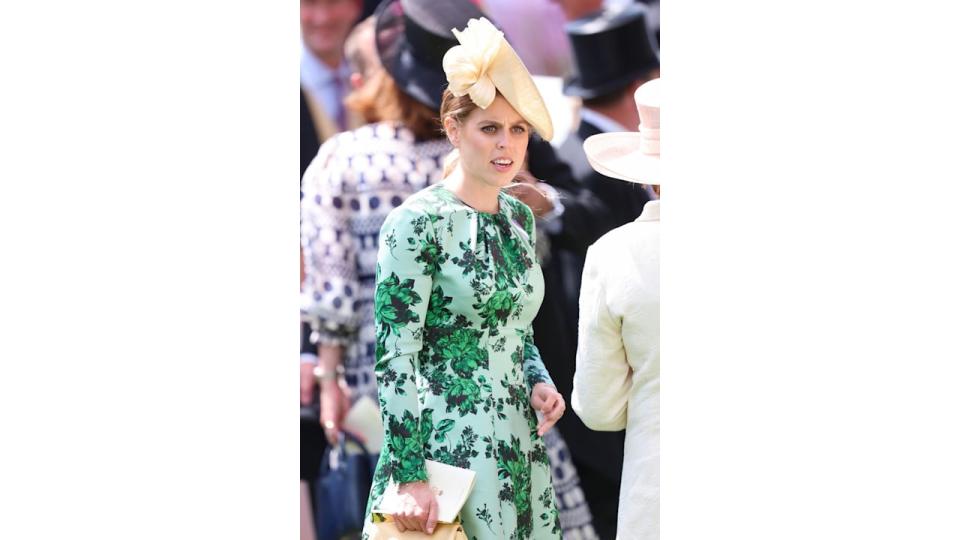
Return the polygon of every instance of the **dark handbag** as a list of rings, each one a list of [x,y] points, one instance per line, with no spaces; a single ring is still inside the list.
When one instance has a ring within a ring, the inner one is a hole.
[[[371,486],[376,460],[356,437],[346,432],[341,432],[337,446],[328,447],[321,462],[318,478],[315,484],[314,503],[318,540],[337,540],[341,537],[353,533],[358,533],[363,529],[367,502]],[[347,443],[358,446],[361,453],[347,453]]]

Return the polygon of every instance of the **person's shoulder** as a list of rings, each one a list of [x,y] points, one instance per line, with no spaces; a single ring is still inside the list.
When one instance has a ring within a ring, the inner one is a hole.
[[[356,154],[362,150],[362,146],[357,144],[358,140],[364,137],[364,134],[368,132],[368,126],[364,126],[353,130],[338,132],[328,138],[321,144],[314,162],[319,162],[319,167],[328,167],[333,161],[347,162]]]
[[[448,201],[439,195],[437,186],[429,186],[409,196],[402,204],[390,211],[385,221],[383,229],[410,228],[424,228],[426,224],[435,222],[440,217],[447,215],[454,210]]]
[[[515,197],[501,190],[501,201],[507,205],[510,218],[520,226],[525,231],[529,234],[533,232],[535,222],[533,213],[530,207]]]
[[[506,203],[508,208],[511,213],[526,213],[531,211],[528,206],[517,198],[510,194],[505,189],[500,192],[501,201]]]
[[[320,146],[316,155],[307,168],[301,181],[301,186],[306,189],[311,188],[322,191],[339,191],[344,189],[344,185],[351,183],[356,176],[352,166],[355,158],[364,152],[363,145],[357,143],[357,133],[365,128],[359,128],[351,131],[338,132],[324,141]]]
[[[643,260],[658,257],[659,249],[659,221],[644,221],[639,219],[620,226],[611,230],[598,239],[588,250],[587,255],[588,262],[595,266],[610,263],[623,263],[631,259],[639,259]]]
[[[422,200],[419,192],[412,195],[395,208],[388,213],[385,223],[394,223],[408,219],[415,219],[427,213],[428,207]]]
[[[365,154],[386,156],[390,164],[398,167],[401,172],[413,172],[422,175],[436,174],[443,169],[443,160],[453,148],[445,137],[427,140],[418,140],[410,129],[396,121],[383,121],[377,123],[369,124],[350,132],[350,146],[357,152]]]
[[[329,141],[349,152],[368,152],[372,149],[371,145],[376,145],[377,141],[392,138],[392,129],[390,137],[383,131],[391,127],[382,122],[363,125],[351,130],[339,132],[329,139]]]
[[[408,147],[416,149],[434,149],[438,152],[449,152],[451,146],[445,137],[426,140],[418,140],[412,131],[401,122],[393,121],[382,121],[365,125],[357,129],[353,130],[354,138],[359,141],[376,142],[390,145],[396,147]]]
[[[325,141],[322,146],[327,146],[335,150],[337,154],[343,157],[359,154],[368,154],[375,153],[399,141],[403,143],[412,142],[412,134],[408,137],[404,136],[406,129],[391,122],[378,122],[368,124],[349,130],[338,132]]]
[[[390,121],[381,121],[365,125],[353,131],[356,139],[360,141],[369,142],[391,142],[398,141],[408,143],[414,141],[411,133],[399,123]]]
[[[624,253],[625,246],[632,245],[642,228],[651,224],[648,222],[632,221],[609,231],[599,238],[594,244],[590,246],[590,250],[600,256],[613,256]]]

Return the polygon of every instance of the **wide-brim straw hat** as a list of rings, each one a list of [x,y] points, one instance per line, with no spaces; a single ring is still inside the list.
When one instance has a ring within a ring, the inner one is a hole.
[[[553,136],[553,124],[546,105],[532,77],[520,58],[498,29],[486,18],[481,17],[469,21],[463,30],[454,29],[453,32],[459,43],[444,55],[443,66],[451,93],[458,97],[469,94],[473,102],[482,109],[486,109],[499,92],[524,120],[528,122],[542,138],[549,141]]]
[[[583,144],[584,151],[591,166],[599,173],[616,179],[645,184],[660,184],[660,79],[656,78],[642,85],[636,90],[634,97],[641,121],[638,132],[619,132],[598,134],[588,137]]]

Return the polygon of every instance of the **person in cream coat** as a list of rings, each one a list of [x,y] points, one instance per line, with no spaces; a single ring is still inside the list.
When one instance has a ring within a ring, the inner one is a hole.
[[[587,427],[600,431],[626,430],[625,453],[619,504],[617,538],[624,539],[659,539],[659,203],[659,199],[647,202],[639,218],[606,234],[588,249],[582,281],[577,353],[571,406]],[[635,98],[641,121],[639,133],[606,133],[589,137],[584,143],[584,149],[591,164],[599,173],[618,179],[651,185],[659,197],[659,77],[637,88]]]

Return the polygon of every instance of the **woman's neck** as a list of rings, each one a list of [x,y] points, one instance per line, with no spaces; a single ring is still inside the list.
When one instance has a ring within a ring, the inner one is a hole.
[[[448,177],[443,180],[443,184],[462,201],[479,212],[490,213],[499,213],[499,195],[500,189],[467,176],[458,164]]]

